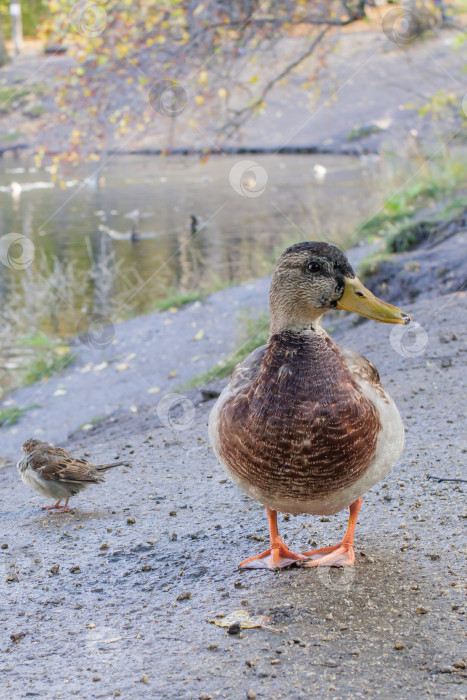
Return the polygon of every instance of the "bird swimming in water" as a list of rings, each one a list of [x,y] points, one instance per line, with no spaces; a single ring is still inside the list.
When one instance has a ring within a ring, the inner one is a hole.
[[[335,246],[324,242],[302,242],[287,248],[277,261],[270,287],[270,336],[267,344],[255,350],[237,366],[210,414],[209,425],[210,440],[218,459],[234,482],[253,498],[265,506],[269,524],[270,546],[266,551],[243,561],[239,567],[276,569],[300,562],[305,566],[341,566],[354,564],[354,531],[363,495],[370,487],[386,476],[398,459],[403,449],[404,429],[397,407],[381,385],[377,370],[371,362],[351,349],[338,345],[321,327],[321,318],[329,309],[344,309],[383,323],[407,324],[411,319],[399,309],[377,298],[360,282],[343,252]],[[276,511],[294,514],[330,515],[348,507],[351,511],[347,531],[340,544],[302,553],[292,552],[279,536]]]
[[[190,229],[191,235],[195,235],[197,233],[198,229],[198,220],[196,216],[192,214],[191,216],[190,214]]]

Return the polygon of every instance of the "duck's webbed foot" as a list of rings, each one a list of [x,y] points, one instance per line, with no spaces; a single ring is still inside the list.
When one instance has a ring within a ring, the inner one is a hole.
[[[354,564],[355,558],[353,545],[342,542],[338,545],[323,548],[303,553],[306,556],[308,561],[302,565],[306,567],[326,566],[335,567],[350,566]]]
[[[249,558],[243,561],[239,564],[239,568],[246,569],[264,569],[275,570],[289,566],[299,561],[306,561],[307,557],[305,555],[295,553],[289,550],[279,535],[277,527],[277,512],[266,508],[269,523],[270,539],[270,548],[258,555]]]
[[[304,565],[305,567],[326,566],[336,567],[349,566],[353,565],[355,561],[354,548],[353,543],[355,526],[362,503],[362,498],[360,498],[350,505],[350,515],[347,530],[345,536],[340,544],[311,551],[304,553],[308,560]]]
[[[239,568],[246,569],[246,568],[255,569],[266,569],[275,570],[286,567],[301,561],[306,561],[307,557],[304,555],[295,553],[289,550],[279,536],[272,546],[264,552],[258,555],[248,558],[239,564]]]

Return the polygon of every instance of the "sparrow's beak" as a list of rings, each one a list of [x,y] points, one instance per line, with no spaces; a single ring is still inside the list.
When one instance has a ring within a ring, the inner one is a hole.
[[[344,292],[341,298],[337,303],[337,308],[354,312],[369,318],[383,323],[404,324],[408,324],[411,319],[407,314],[396,307],[381,300],[374,295],[367,289],[357,277],[353,278],[346,277]]]

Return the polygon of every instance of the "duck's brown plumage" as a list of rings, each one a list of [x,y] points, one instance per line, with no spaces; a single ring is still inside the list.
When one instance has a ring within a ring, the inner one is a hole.
[[[359,390],[339,348],[330,337],[323,333],[297,334],[285,332],[271,337],[260,358],[255,358],[247,382],[224,403],[218,426],[222,458],[237,479],[245,480],[268,496],[268,491],[274,500],[293,499],[299,504],[349,486],[359,479],[373,459],[381,426],[375,406]],[[240,366],[237,371],[241,380],[247,368]],[[328,368],[324,375],[323,366]]]

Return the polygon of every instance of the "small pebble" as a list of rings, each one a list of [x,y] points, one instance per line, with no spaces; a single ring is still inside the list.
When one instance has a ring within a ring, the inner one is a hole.
[[[136,523],[136,519],[132,517],[128,517],[126,521],[128,525],[134,524]]]
[[[241,626],[240,622],[236,621],[229,626],[228,630],[228,634],[231,635],[236,635],[240,634],[241,630]]]
[[[183,592],[177,596],[177,601],[182,601],[191,599],[191,592]]]

